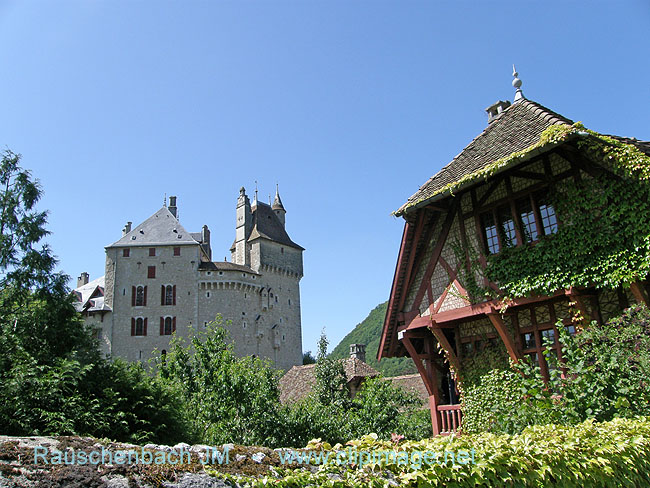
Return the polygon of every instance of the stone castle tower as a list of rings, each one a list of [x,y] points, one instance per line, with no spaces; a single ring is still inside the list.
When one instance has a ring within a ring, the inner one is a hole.
[[[277,367],[285,370],[302,363],[302,348],[299,282],[303,275],[302,256],[304,249],[289,238],[285,228],[285,210],[277,190],[272,206],[254,200],[252,206],[242,186],[237,202],[235,240],[231,248],[231,261],[216,262],[211,259],[210,232],[206,225],[197,233],[187,232],[179,221],[176,197],[170,197],[169,206],[164,206],[141,224],[133,228],[130,221],[124,228],[120,239],[106,248],[105,276],[89,282],[87,273],[81,273],[75,293],[78,299],[78,308],[95,331],[104,353],[132,361],[145,360],[153,356],[156,350],[166,352],[173,333],[188,338],[202,330],[219,314],[227,321],[236,354],[257,356],[273,360]]]

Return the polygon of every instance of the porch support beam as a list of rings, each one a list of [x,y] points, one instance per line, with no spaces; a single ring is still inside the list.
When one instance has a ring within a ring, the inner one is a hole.
[[[440,403],[440,396],[438,386],[437,368],[433,367],[436,363],[431,359],[431,350],[432,338],[427,342],[425,342],[425,353],[428,358],[423,361],[421,355],[418,354],[409,336],[402,332],[400,334],[402,343],[411,357],[427,389],[429,400],[429,404],[432,423],[433,435],[436,436],[440,435],[441,429],[441,417],[437,407]]]
[[[647,292],[641,283],[637,282],[633,282],[630,286],[631,291],[637,301],[638,302],[650,307],[650,299]]]
[[[460,364],[454,350],[451,346],[445,335],[443,330],[432,327],[431,326],[430,330],[433,335],[445,351],[447,355],[449,362],[457,375],[460,370]]]
[[[509,334],[505,323],[501,317],[499,313],[488,313],[487,315],[489,319],[492,323],[504,344],[510,357],[513,361],[518,362],[521,358],[521,354],[518,350],[512,338]]]

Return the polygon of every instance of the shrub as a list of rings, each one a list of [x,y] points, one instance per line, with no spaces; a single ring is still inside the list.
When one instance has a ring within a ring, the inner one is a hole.
[[[374,433],[347,443],[350,448],[339,445],[331,447],[321,442],[312,442],[306,448],[330,453],[326,465],[313,472],[297,464],[283,471],[279,478],[266,478],[260,479],[214,474],[250,487],[265,487],[271,483],[277,487],[333,486],[344,488],[399,486],[447,486],[462,487],[491,486],[593,488],[626,486],[637,487],[646,486],[650,475],[650,418],[618,419],[603,423],[587,421],[576,426],[547,425],[530,427],[515,435],[486,433],[456,437],[438,437],[417,442],[411,441],[398,444],[379,440]],[[359,461],[348,457],[349,449],[368,453],[365,467],[359,468]],[[378,453],[383,451],[397,451],[394,459]],[[432,453],[428,458],[413,452]],[[377,463],[371,461],[376,454],[379,458]]]

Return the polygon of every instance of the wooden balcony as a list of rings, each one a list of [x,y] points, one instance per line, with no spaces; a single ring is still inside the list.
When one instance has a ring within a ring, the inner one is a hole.
[[[455,405],[439,405],[437,408],[441,421],[440,435],[460,434],[462,422],[462,413],[460,403]]]

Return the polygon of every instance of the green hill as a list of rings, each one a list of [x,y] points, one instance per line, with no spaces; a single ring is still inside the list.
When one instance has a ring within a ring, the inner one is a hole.
[[[366,344],[366,362],[371,366],[382,373],[387,377],[413,373],[417,372],[415,366],[410,358],[386,358],[378,363],[376,358],[381,336],[382,329],[388,302],[384,302],[372,310],[369,315],[348,334],[342,340],[334,349],[330,355],[334,359],[346,358],[349,354],[349,345],[357,343]]]

